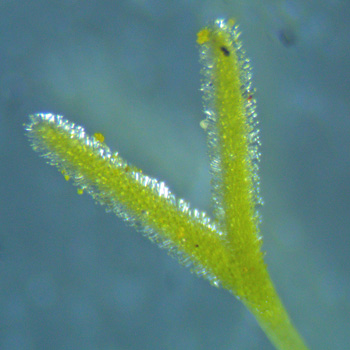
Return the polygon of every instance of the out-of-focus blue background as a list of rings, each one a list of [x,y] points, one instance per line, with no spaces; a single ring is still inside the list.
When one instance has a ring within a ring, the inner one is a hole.
[[[215,288],[193,275],[153,244],[112,214],[107,214],[86,195],[78,196],[74,187],[32,151],[24,134],[23,124],[30,113],[50,111],[86,127],[88,133],[103,132],[110,147],[151,175],[167,182],[175,194],[188,200],[196,207],[210,213],[210,191],[205,136],[199,125],[202,113],[196,32],[209,21],[219,17],[235,17],[242,27],[244,47],[252,61],[262,140],[261,185],[264,200],[262,229],[267,262],[278,290],[296,325],[312,349],[346,349],[349,343],[350,286],[349,259],[350,95],[349,91],[350,65],[350,4],[346,1],[153,1],[149,0],[87,1],[12,1],[1,0],[0,5],[0,279],[0,348],[4,350],[25,349],[98,349],[102,350],[163,349],[273,349],[245,308],[225,290]]]

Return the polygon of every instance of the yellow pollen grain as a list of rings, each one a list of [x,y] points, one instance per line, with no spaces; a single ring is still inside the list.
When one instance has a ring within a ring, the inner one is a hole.
[[[197,42],[200,46],[201,45],[209,41],[210,37],[210,31],[206,28],[203,29],[197,33]]]
[[[104,135],[101,133],[94,133],[93,136],[95,139],[101,143],[103,143],[105,139]]]

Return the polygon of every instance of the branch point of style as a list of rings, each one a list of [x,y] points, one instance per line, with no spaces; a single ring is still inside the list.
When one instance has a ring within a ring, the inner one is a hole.
[[[197,41],[199,46],[202,66],[205,120],[200,123],[207,133],[212,179],[214,210],[212,219],[202,212],[191,208],[187,202],[174,196],[165,184],[144,174],[141,170],[129,164],[117,153],[112,153],[105,143],[102,134],[87,135],[84,129],[58,115],[48,114],[32,114],[25,130],[33,148],[61,171],[66,180],[72,180],[78,188],[78,193],[87,192],[100,204],[143,231],[145,235],[175,256],[184,264],[216,286],[221,286],[231,292],[246,305],[276,348],[286,350],[308,349],[292,324],[286,311],[276,292],[265,265],[261,248],[262,241],[259,231],[260,216],[257,209],[260,205],[258,168],[259,158],[259,132],[256,119],[254,91],[251,85],[251,66],[243,50],[239,38],[240,34],[234,20],[218,20],[198,32]]]

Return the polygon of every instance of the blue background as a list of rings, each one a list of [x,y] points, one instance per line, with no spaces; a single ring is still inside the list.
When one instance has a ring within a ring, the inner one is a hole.
[[[346,349],[349,343],[350,286],[349,239],[350,114],[349,1],[150,1],[145,0],[113,1],[2,1],[0,5],[0,344],[1,350],[24,349],[98,349],[103,350],[156,349],[273,349],[247,310],[225,290],[215,288],[193,275],[156,246],[112,214],[107,214],[86,195],[78,196],[74,187],[32,151],[23,133],[28,114],[36,112],[53,112],[84,126],[89,133],[102,132],[108,145],[148,174],[166,182],[175,194],[190,201],[193,206],[210,213],[210,183],[205,134],[198,124],[203,118],[201,99],[198,54],[195,42],[197,31],[209,21],[219,17],[235,17],[240,24],[244,46],[252,62],[262,141],[261,188],[264,201],[262,230],[267,261],[273,280],[296,325],[312,349]]]

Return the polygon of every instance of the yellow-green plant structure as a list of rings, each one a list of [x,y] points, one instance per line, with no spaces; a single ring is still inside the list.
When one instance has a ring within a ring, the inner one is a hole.
[[[225,288],[241,300],[255,317],[264,331],[276,348],[286,350],[308,349],[292,324],[276,292],[265,265],[261,248],[262,240],[259,231],[260,217],[257,208],[260,204],[258,168],[259,156],[259,140],[255,109],[254,91],[251,85],[251,67],[241,47],[238,29],[233,20],[218,20],[200,31],[197,38],[202,64],[205,119],[200,125],[207,131],[211,166],[214,208],[214,218],[210,219],[206,214],[190,207],[184,200],[176,198],[164,184],[146,175],[139,169],[130,165],[116,153],[112,153],[105,143],[102,134],[88,136],[83,128],[67,121],[63,117],[51,114],[31,114],[26,131],[33,147],[62,172],[67,180],[72,179],[80,192],[86,191],[98,202],[121,217],[141,228],[146,236],[168,250],[186,265],[190,265],[196,273],[208,279],[211,284]]]

